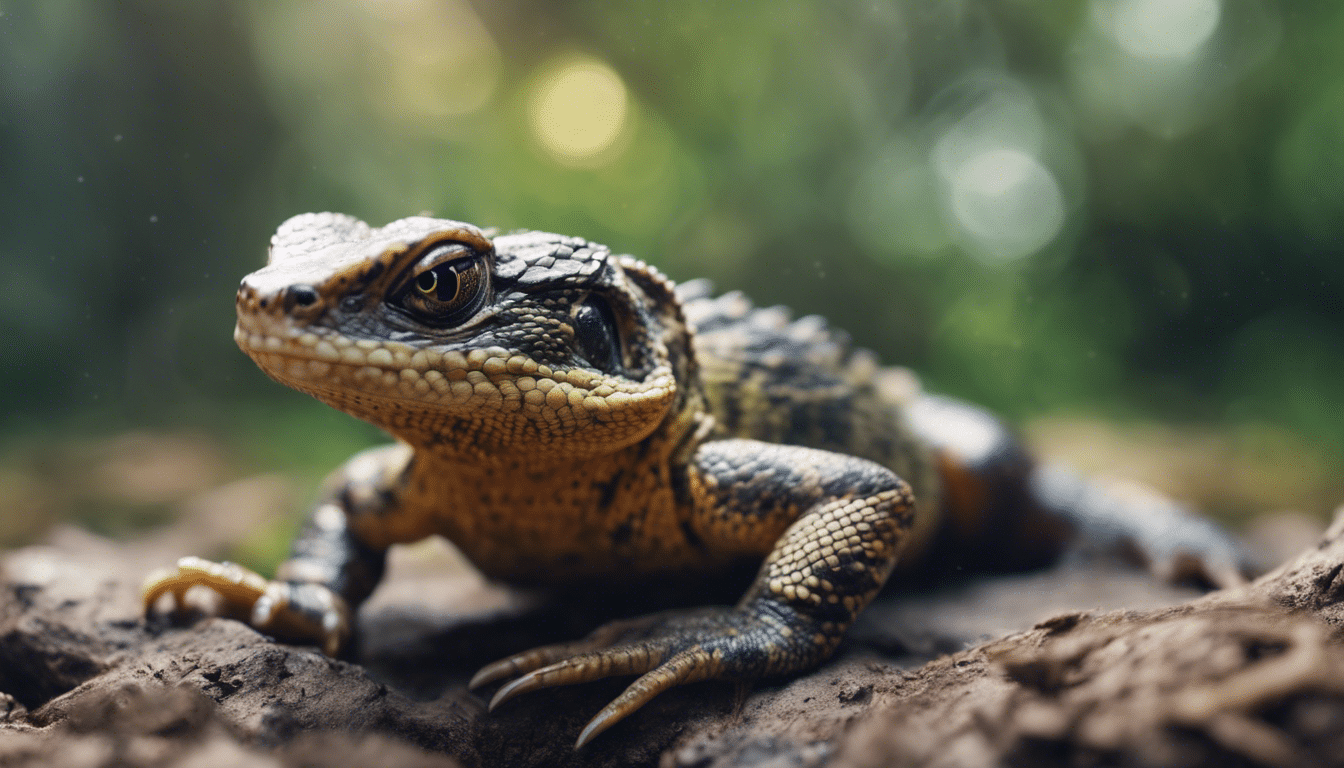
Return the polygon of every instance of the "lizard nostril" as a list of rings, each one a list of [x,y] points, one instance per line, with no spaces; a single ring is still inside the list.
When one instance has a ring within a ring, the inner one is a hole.
[[[303,284],[289,286],[284,292],[284,303],[287,310],[297,307],[308,307],[317,303],[319,299],[318,293],[312,286]]]

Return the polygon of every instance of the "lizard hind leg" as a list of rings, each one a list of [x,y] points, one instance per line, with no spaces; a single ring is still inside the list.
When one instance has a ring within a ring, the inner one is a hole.
[[[697,451],[690,481],[697,504],[690,526],[702,542],[727,556],[767,555],[752,586],[736,606],[668,612],[605,626],[578,643],[543,647],[507,658],[483,668],[470,683],[473,687],[521,674],[494,694],[491,710],[522,693],[621,675],[640,676],[586,725],[577,743],[584,744],[670,687],[705,679],[750,680],[802,671],[825,659],[889,574],[914,513],[909,487],[888,470],[871,462],[811,449],[739,440],[709,442]]]

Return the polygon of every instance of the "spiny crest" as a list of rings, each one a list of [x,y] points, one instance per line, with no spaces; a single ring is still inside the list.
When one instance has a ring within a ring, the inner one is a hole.
[[[834,328],[821,316],[809,315],[794,320],[791,311],[782,306],[757,307],[741,291],[733,291],[714,297],[709,280],[695,280],[676,286],[688,321],[705,346],[722,351],[729,346],[756,363],[772,367],[787,365],[791,362],[805,362],[808,366],[830,371],[851,381],[868,381],[877,367],[876,359],[868,350],[854,348],[849,334]]]

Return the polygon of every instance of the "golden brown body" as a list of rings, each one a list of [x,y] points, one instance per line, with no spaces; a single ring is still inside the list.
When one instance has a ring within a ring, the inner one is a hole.
[[[676,287],[653,268],[580,239],[531,232],[490,238],[468,224],[424,218],[403,219],[378,229],[338,214],[310,214],[286,221],[273,240],[270,265],[245,279],[238,295],[238,343],[273,378],[389,431],[399,443],[358,455],[335,474],[274,582],[233,566],[190,559],[146,584],[146,603],[201,583],[213,587],[263,631],[317,641],[334,654],[349,636],[351,613],[378,583],[388,546],[442,533],[488,576],[517,584],[548,584],[723,574],[746,561],[761,567],[739,604],[614,624],[578,643],[526,652],[483,669],[472,686],[521,675],[498,691],[491,706],[528,690],[622,674],[642,675],[579,735],[580,746],[669,686],[712,677],[746,679],[798,671],[825,659],[890,573],[904,547],[959,536],[966,553],[998,550],[1007,564],[1058,553],[1070,533],[1099,530],[1157,553],[1195,551],[1215,577],[1236,572],[1235,553],[1216,531],[1191,523],[1169,542],[1153,545],[1124,514],[1072,494],[1087,486],[1038,475],[998,422],[971,407],[921,394],[908,373],[883,367],[814,317],[795,321],[779,309],[757,309],[736,293],[713,299],[702,283]],[[1177,511],[1150,505],[1135,518],[1187,522]]]

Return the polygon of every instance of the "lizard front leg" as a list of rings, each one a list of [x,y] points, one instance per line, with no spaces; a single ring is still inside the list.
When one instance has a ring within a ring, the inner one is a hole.
[[[536,689],[631,674],[641,675],[626,691],[592,719],[578,738],[579,747],[671,686],[707,679],[747,680],[796,672],[813,666],[830,655],[853,620],[880,589],[896,561],[904,536],[912,525],[914,504],[909,486],[889,470],[872,462],[824,451],[745,440],[721,440],[700,446],[686,470],[691,499],[688,539],[719,558],[767,555],[755,581],[736,606],[665,613],[604,626],[582,641],[532,650],[487,666],[471,681],[471,687],[522,674],[499,690],[490,704],[492,709],[512,697]]]
[[[374,588],[385,570],[386,543],[368,544],[367,535],[397,507],[399,482],[410,461],[410,448],[399,444],[368,450],[353,457],[327,480],[319,501],[292,546],[290,559],[280,566],[275,580],[267,579],[239,565],[193,557],[181,558],[175,567],[151,574],[141,590],[146,612],[150,612],[163,594],[171,594],[181,607],[188,588],[204,586],[221,595],[220,614],[245,620],[258,630],[285,639],[318,644],[329,655],[335,656],[351,637],[353,612]]]

